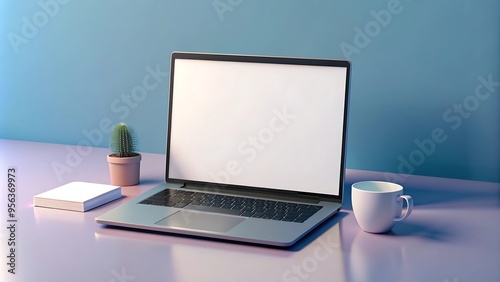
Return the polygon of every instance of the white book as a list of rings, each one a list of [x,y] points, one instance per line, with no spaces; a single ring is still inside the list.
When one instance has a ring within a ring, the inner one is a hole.
[[[84,212],[114,200],[121,197],[121,187],[112,185],[83,182],[72,182],[37,195],[33,198],[35,206]]]

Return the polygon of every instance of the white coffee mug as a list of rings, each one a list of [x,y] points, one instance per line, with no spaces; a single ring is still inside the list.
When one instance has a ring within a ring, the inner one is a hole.
[[[372,233],[384,233],[389,231],[394,226],[395,222],[401,221],[405,219],[411,214],[413,207],[413,201],[411,196],[403,195],[403,187],[398,184],[380,181],[364,181],[352,184],[352,206],[355,217],[359,225],[364,231]],[[406,210],[403,214],[403,199],[407,202]]]

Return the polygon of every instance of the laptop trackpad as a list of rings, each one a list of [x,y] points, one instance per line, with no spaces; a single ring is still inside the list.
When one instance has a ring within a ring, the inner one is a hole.
[[[227,232],[240,223],[245,220],[245,218],[207,213],[202,213],[194,211],[181,210],[155,223],[155,224],[165,226],[175,227],[184,229],[203,230],[214,232],[223,233]]]

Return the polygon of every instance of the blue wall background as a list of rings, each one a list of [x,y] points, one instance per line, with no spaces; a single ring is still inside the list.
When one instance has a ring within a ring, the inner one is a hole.
[[[414,1],[406,0],[350,1],[256,0],[96,1],[44,0],[38,1],[2,1],[0,8],[0,138],[106,147],[111,124],[123,121],[133,126],[141,139],[140,150],[144,152],[164,153],[169,85],[169,55],[173,50],[310,57],[349,58],[353,65],[347,167],[386,172],[387,179],[404,182],[403,173],[444,177],[500,182],[500,2],[495,0],[472,1]]]

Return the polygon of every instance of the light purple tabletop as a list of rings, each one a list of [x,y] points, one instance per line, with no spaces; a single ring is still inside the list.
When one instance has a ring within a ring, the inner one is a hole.
[[[122,194],[126,197],[84,213],[33,207],[33,196],[72,181],[110,183],[106,157],[108,149],[4,140],[0,140],[1,210],[0,252],[2,259],[0,281],[209,281],[432,281],[441,282],[486,281],[500,281],[500,184],[417,176],[404,176],[405,193],[414,197],[414,211],[407,220],[396,225],[390,233],[379,235],[366,233],[358,226],[351,209],[350,196],[350,184],[363,180],[384,180],[384,173],[348,170],[345,188],[344,209],[290,249],[279,249],[164,234],[103,227],[94,221],[95,217],[162,182],[164,177],[164,154],[143,154],[140,185],[122,188]],[[8,217],[8,168],[15,168],[16,190],[14,219]],[[11,250],[11,241],[15,242],[15,274],[8,273]],[[15,224],[15,232],[10,233],[9,224]]]

